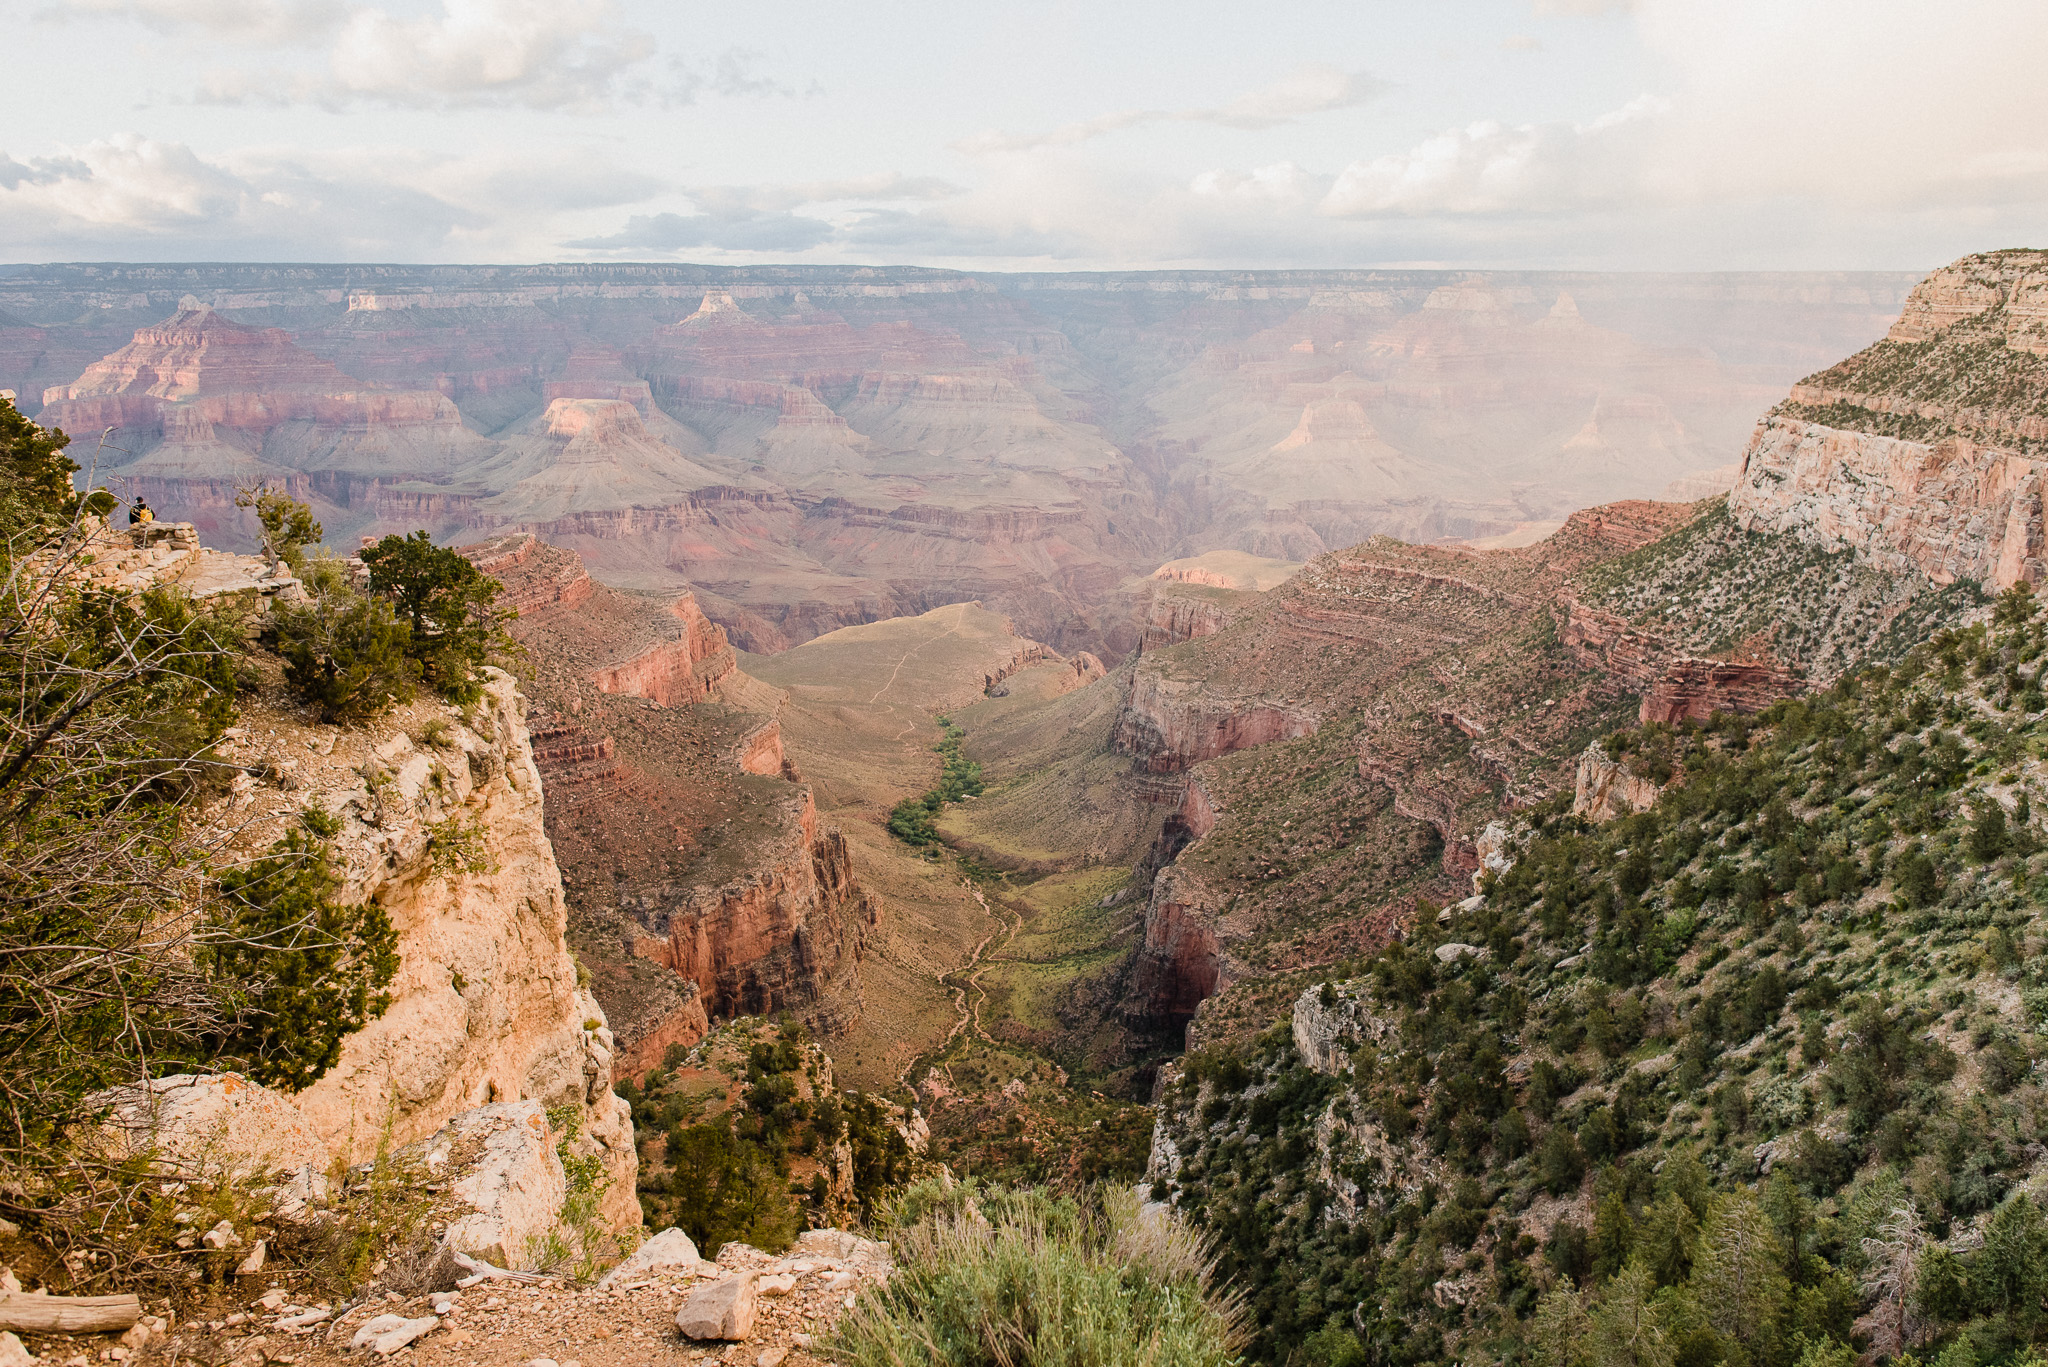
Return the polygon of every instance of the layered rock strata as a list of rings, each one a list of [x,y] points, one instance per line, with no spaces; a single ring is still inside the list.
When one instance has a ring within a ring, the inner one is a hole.
[[[1789,533],[1825,547],[1849,547],[1876,563],[1913,568],[1939,584],[1970,579],[1998,589],[2044,578],[2043,461],[2048,453],[2048,252],[2011,250],[1968,257],[1930,275],[1912,290],[1900,319],[1882,342],[1802,382],[1755,430],[1729,503],[1731,512],[1745,528]]]
[[[819,823],[809,791],[784,750],[778,717],[781,695],[741,674],[724,632],[701,613],[692,594],[627,594],[593,580],[576,554],[520,532],[467,550],[524,608],[512,630],[527,648],[528,685],[545,704],[535,721],[550,833],[563,861],[574,918],[572,937],[618,1030],[615,1068],[620,1076],[644,1074],[673,1046],[694,1043],[721,1017],[791,1012],[827,1035],[843,1029],[862,1009],[858,965],[880,906],[859,884],[844,837]]]
[[[204,814],[236,851],[259,852],[310,804],[336,815],[342,826],[333,841],[342,900],[375,902],[397,930],[399,965],[387,1011],[344,1040],[339,1062],[289,1102],[329,1154],[346,1163],[365,1161],[382,1147],[423,1141],[455,1117],[482,1105],[523,1100],[578,1110],[579,1151],[601,1159],[608,1179],[603,1212],[619,1228],[639,1223],[633,1182],[637,1166],[629,1109],[611,1090],[613,1040],[601,1006],[581,986],[566,939],[562,881],[543,824],[542,789],[525,721],[525,704],[509,674],[490,670],[480,704],[463,715],[427,701],[402,709],[362,733],[307,725],[297,711],[263,699],[247,707],[221,747],[222,757],[244,769],[228,797]],[[473,855],[451,869],[434,849],[458,832]],[[437,740],[418,742],[431,720]]]

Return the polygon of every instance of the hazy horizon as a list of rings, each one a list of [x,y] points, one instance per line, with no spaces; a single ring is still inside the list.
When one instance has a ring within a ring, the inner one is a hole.
[[[981,271],[1356,268],[1672,270],[1923,270],[1970,251],[2037,241],[2048,216],[2048,154],[2037,143],[2048,95],[2035,76],[2048,49],[2048,9],[2018,0],[1967,0],[1935,10],[1903,0],[1480,0],[1444,5],[1031,4],[981,13],[917,1],[859,14],[805,0],[736,9],[611,0],[4,0],[16,49],[0,154],[0,256],[22,262],[660,262],[918,265]]]

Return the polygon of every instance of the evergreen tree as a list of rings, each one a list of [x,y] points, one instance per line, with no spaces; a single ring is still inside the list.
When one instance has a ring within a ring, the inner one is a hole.
[[[411,630],[405,650],[420,665],[424,681],[449,701],[472,702],[478,691],[476,671],[498,653],[516,648],[503,626],[517,614],[492,606],[503,587],[454,551],[435,546],[425,530],[408,537],[388,536],[359,554],[370,570],[370,591],[391,601]]]
[[[1567,1281],[1562,1281],[1539,1301],[1528,1336],[1532,1367],[1590,1367],[1588,1350],[1591,1321],[1579,1292]]]
[[[1590,1367],[1672,1367],[1675,1355],[1672,1340],[1655,1300],[1656,1278],[1639,1262],[1632,1262],[1606,1284],[1592,1313],[1589,1338]]]
[[[1757,1360],[1755,1351],[1773,1339],[1790,1290],[1783,1271],[1784,1254],[1768,1216],[1751,1192],[1739,1190],[1722,1195],[1714,1204],[1702,1230],[1690,1286],[1715,1332],[1747,1351],[1751,1361]]]

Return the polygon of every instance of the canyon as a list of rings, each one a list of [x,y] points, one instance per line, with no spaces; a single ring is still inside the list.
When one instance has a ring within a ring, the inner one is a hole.
[[[1052,649],[1116,658],[1199,625],[1146,626],[1125,611],[1126,583],[1164,563],[1217,552],[1293,564],[1381,533],[1422,541],[1516,535],[1591,503],[1640,496],[1735,461],[1754,413],[1791,382],[1882,331],[1913,282],[1898,275],[1646,276],[1513,272],[1316,271],[981,275],[914,269],[659,266],[0,266],[0,386],[91,448],[96,477],[231,546],[254,544],[234,489],[267,482],[313,503],[333,544],[423,526],[450,544],[527,531],[576,554],[618,587],[694,591],[701,610],[745,650],[770,654],[840,627],[979,600]]]

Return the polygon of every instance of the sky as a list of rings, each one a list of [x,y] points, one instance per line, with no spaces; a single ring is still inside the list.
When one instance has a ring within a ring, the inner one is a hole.
[[[587,260],[919,264],[981,270],[1414,266],[1603,269],[1925,269],[1973,250],[2048,245],[2048,6],[2040,0],[1101,0],[882,0],[862,5],[778,0],[0,0],[7,74],[0,86],[0,261],[128,260],[497,262]]]

